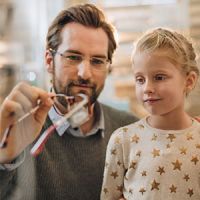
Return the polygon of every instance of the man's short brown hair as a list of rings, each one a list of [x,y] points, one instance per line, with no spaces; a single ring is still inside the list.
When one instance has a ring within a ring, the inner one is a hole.
[[[64,26],[69,23],[73,22],[78,23],[87,27],[98,28],[102,28],[105,32],[107,35],[109,40],[108,49],[108,58],[112,63],[112,57],[117,45],[115,40],[114,33],[114,28],[111,24],[107,22],[104,14],[103,11],[98,8],[92,4],[83,4],[79,5],[73,6],[65,10],[61,11],[58,15],[53,21],[48,30],[47,36],[46,39],[46,49],[52,49],[57,50],[58,47],[61,42],[61,34],[60,34]]]

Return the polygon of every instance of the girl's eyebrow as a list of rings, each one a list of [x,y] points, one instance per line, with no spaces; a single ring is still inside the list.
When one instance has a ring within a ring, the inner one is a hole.
[[[141,72],[133,72],[134,77],[135,76],[139,76],[138,75],[140,76],[144,74]]]

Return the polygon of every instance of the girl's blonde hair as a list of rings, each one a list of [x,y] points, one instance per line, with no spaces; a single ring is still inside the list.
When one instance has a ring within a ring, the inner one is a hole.
[[[171,30],[162,28],[156,28],[146,33],[136,41],[135,48],[133,52],[132,61],[134,64],[134,54],[138,52],[151,52],[159,50],[165,51],[170,54],[167,56],[174,62],[182,67],[183,71],[187,74],[192,71],[196,72],[197,75],[199,75],[199,70],[197,65],[196,56],[192,43],[181,34]]]

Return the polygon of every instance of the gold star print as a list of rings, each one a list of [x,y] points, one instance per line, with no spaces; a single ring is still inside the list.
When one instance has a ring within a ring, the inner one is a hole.
[[[154,158],[157,156],[160,156],[160,150],[158,149],[152,149],[154,150],[150,153],[152,153]]]
[[[138,126],[139,129],[143,129],[144,127],[144,125],[140,124]]]
[[[177,187],[176,187],[172,184],[170,188],[169,188],[171,193],[176,193],[176,191]]]
[[[178,161],[180,160],[176,160],[176,162],[172,162],[172,163],[174,166],[173,170],[176,170],[177,169],[181,171],[181,167],[182,163],[180,162]]]
[[[147,176],[147,172],[145,171],[143,171],[141,172],[142,176]]]
[[[168,139],[170,139],[170,142],[174,142],[172,141],[176,138],[174,134],[168,134],[167,140]]]
[[[186,154],[187,149],[183,147],[181,147],[180,149],[179,147],[180,153],[181,154],[187,155]]]
[[[116,145],[117,144],[120,144],[120,138],[119,137],[115,137],[114,141]]]
[[[131,142],[133,142],[138,143],[139,139],[139,138],[136,134],[132,137]]]
[[[155,135],[153,135],[151,140],[154,141],[158,140],[157,139],[157,135],[153,134]]]
[[[111,173],[110,176],[112,176],[115,180],[118,176],[118,175],[117,171],[115,171]]]
[[[124,127],[123,130],[125,132],[127,132],[128,128]]]
[[[186,135],[186,139],[189,140],[193,140],[193,136],[192,133],[187,133]]]
[[[117,165],[120,166],[122,163],[119,161],[117,161]]]
[[[193,194],[193,189],[188,188],[188,190],[187,194],[191,197],[194,193]]]
[[[189,174],[185,174],[183,178],[184,180],[185,178],[186,182],[190,179]]]
[[[133,161],[132,161],[129,168],[132,169],[130,168],[135,169],[137,162]]]
[[[143,188],[142,188],[138,191],[142,193],[142,196],[144,192],[145,192],[147,191]]]
[[[108,193],[108,189],[106,188],[104,188],[103,191],[106,195]]]
[[[116,155],[116,149],[112,149],[111,152],[112,155]]]
[[[162,173],[165,173],[164,167],[160,167],[159,165],[157,172],[161,173],[159,174],[162,175]]]
[[[121,185],[119,186],[117,186],[117,191],[122,192],[123,192],[123,186]]]
[[[131,194],[133,193],[133,189],[130,188],[129,191],[130,195]]]
[[[169,143],[168,145],[167,143],[166,148],[170,148],[171,147]]]
[[[197,144],[195,145],[197,149],[200,149],[200,144]]]
[[[191,162],[192,162],[196,165],[199,160],[198,160],[197,156],[192,156]]]
[[[136,152],[136,156],[140,157],[141,155],[141,151],[140,150]]]
[[[150,184],[152,185],[151,190],[157,189],[158,191],[159,189],[159,187],[157,187],[161,184],[157,182],[156,183],[155,178],[154,181]]]

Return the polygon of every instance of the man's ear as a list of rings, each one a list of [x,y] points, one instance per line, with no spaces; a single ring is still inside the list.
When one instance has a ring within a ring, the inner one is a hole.
[[[108,74],[110,74],[111,73],[113,69],[111,64],[109,64],[108,70]]]
[[[194,71],[192,71],[188,73],[186,79],[186,92],[187,94],[193,90],[196,84],[198,77],[197,73]]]
[[[48,72],[51,74],[53,73],[53,57],[52,52],[51,52],[48,50],[46,50],[45,55],[45,64]]]

